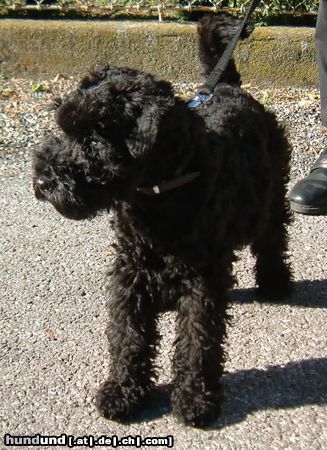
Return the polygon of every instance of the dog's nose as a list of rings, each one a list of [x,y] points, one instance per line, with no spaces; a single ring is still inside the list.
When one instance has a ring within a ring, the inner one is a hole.
[[[34,179],[34,186],[42,190],[49,189],[51,185],[51,181],[41,177],[39,178]]]
[[[33,185],[36,197],[39,199],[45,198],[44,197],[44,191],[49,190],[51,187],[51,181],[41,177],[37,178],[34,178],[33,183]]]
[[[46,180],[42,178],[37,178],[36,180],[35,178],[35,183],[38,187],[42,188],[46,187],[47,183],[48,185],[47,180]]]

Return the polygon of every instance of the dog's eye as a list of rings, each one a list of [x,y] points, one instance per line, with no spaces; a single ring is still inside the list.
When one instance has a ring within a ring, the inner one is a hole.
[[[57,110],[61,105],[62,105],[63,101],[60,97],[57,97],[53,99],[53,100],[50,104],[47,109],[48,112]]]

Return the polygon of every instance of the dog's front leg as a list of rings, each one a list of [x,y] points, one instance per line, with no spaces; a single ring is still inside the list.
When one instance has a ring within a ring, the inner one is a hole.
[[[181,421],[194,426],[204,426],[216,419],[220,412],[220,407],[222,399],[220,380],[222,374],[224,357],[222,345],[225,334],[227,295],[227,287],[233,280],[226,272],[223,277],[224,283],[215,283],[215,288],[209,287],[202,277],[196,277],[191,280],[186,280],[185,285],[188,285],[188,292],[180,298],[178,303],[176,344],[174,359],[174,381],[172,397],[173,412]]]
[[[109,306],[109,323],[107,330],[111,360],[110,377],[100,386],[96,401],[99,412],[106,418],[121,420],[128,419],[136,413],[148,391],[155,374],[153,364],[158,336],[156,325],[156,318],[150,284],[151,278],[147,272],[144,265],[138,264],[127,256],[120,254],[110,275],[109,288],[110,299]]]

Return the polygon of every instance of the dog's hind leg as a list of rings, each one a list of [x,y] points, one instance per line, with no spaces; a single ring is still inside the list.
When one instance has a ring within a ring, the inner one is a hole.
[[[101,385],[96,398],[97,407],[101,415],[107,418],[121,420],[126,420],[135,414],[141,405],[142,401],[148,392],[155,374],[153,363],[155,356],[157,342],[159,337],[156,325],[156,316],[148,282],[149,277],[147,272],[130,260],[130,256],[119,254],[111,274],[109,313],[109,324],[107,330],[111,360],[110,378]]]
[[[287,188],[287,184],[289,180],[289,164],[291,153],[290,147],[287,138],[283,129],[279,127],[273,114],[266,112],[266,115],[270,130],[270,137],[269,142],[272,168],[271,173],[272,184],[271,187],[271,199],[270,203],[265,205],[266,209],[266,216],[265,225],[259,237],[255,239],[251,248],[253,253],[256,257],[256,264],[255,269],[259,295],[274,300],[280,300],[291,295],[291,287],[292,275],[287,253],[288,249],[288,234],[287,227],[291,222],[292,217],[288,201],[286,198]]]
[[[173,412],[182,422],[199,427],[207,425],[217,418],[220,412],[220,407],[222,399],[222,390],[220,380],[223,369],[224,355],[222,345],[225,334],[225,329],[227,317],[227,289],[233,284],[233,278],[225,267],[216,267],[215,271],[218,277],[212,285],[196,274],[186,274],[181,281],[181,285],[184,292],[178,302],[177,323],[177,334],[173,364],[174,379],[173,383],[172,402]]]
[[[291,285],[292,275],[290,265],[287,260],[288,242],[288,237],[287,226],[290,222],[290,215],[289,206],[285,198],[285,189],[282,183],[275,190],[275,196],[271,208],[271,212],[264,231],[258,239],[254,241],[251,247],[252,252],[256,258],[255,271],[258,288],[258,295],[273,300],[280,300],[291,295]]]

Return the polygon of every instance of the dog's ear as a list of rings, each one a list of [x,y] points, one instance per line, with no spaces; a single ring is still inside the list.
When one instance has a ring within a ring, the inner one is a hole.
[[[77,139],[82,138],[90,134],[94,125],[99,119],[100,107],[96,97],[91,95],[86,90],[77,89],[69,94],[58,104],[56,112],[56,121],[60,128],[69,136]]]
[[[169,111],[175,105],[175,98],[172,91],[171,84],[165,81],[156,81],[155,91],[144,93],[139,103],[139,109],[136,120],[136,128],[128,141],[128,148],[133,158],[140,158],[146,155],[153,147],[156,141],[161,124],[164,120]]]
[[[151,102],[151,103],[145,105],[142,110],[141,113],[137,119],[137,126],[135,131],[128,140],[128,147],[131,154],[133,158],[139,158],[146,155],[151,149],[155,143],[163,114],[162,108],[160,108],[160,105]]]
[[[60,128],[69,136],[81,141],[95,132],[105,140],[119,146],[126,142],[128,150],[133,158],[140,158],[153,148],[161,122],[166,113],[175,103],[175,99],[170,82],[157,80],[150,75],[128,69],[108,69],[108,73],[98,76],[98,83],[83,81],[83,85],[66,96],[56,111],[56,121]]]

